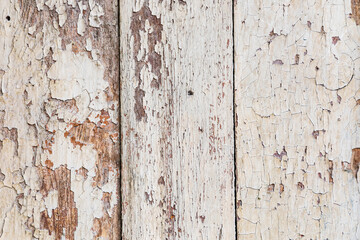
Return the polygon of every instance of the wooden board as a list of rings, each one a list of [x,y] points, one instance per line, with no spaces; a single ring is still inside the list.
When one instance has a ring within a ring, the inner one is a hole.
[[[0,239],[120,239],[119,208],[119,126],[118,122],[119,90],[118,10],[117,0],[91,0],[87,1],[63,0],[36,1],[32,0],[2,0],[0,6],[0,210]]]
[[[120,0],[121,46],[121,85],[122,175],[121,179],[122,195],[122,239],[235,239],[234,197],[233,115],[232,20],[232,0],[202,1],[130,1]]]
[[[237,211],[237,239],[360,239],[360,198],[358,178],[360,148],[360,80],[360,34],[358,1],[278,1],[254,1],[236,0],[235,5],[235,87],[236,119]]]

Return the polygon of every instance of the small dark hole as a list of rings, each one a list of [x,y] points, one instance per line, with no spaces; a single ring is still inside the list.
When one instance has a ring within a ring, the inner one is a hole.
[[[7,21],[10,21],[11,20],[10,16],[6,16]]]
[[[191,90],[189,90],[188,92],[188,96],[189,94],[190,96],[194,94],[195,93]]]

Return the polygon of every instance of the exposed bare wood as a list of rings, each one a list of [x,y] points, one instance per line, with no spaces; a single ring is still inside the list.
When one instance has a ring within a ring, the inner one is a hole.
[[[111,0],[47,0],[2,0],[0,6],[0,192],[0,239],[120,239],[119,208],[119,146],[118,103],[119,91],[118,18],[117,1]]]
[[[227,0],[209,1],[129,1],[121,0],[121,90],[122,166],[122,191],[123,239],[235,239],[235,231],[233,182],[234,178],[233,136],[232,45],[232,1]]]

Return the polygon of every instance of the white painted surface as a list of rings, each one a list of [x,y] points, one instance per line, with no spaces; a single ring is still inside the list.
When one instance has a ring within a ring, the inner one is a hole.
[[[232,2],[228,0],[212,1],[127,1],[121,0],[121,85],[122,168],[122,223],[123,239],[235,239],[233,172],[234,162],[233,152],[232,35]]]
[[[359,137],[360,105],[356,102],[360,97],[359,47],[360,41],[360,28],[351,17],[351,1],[252,1],[238,0],[235,6],[235,42],[236,60],[235,95],[237,120],[236,124],[237,180],[237,223],[238,239],[331,239],[360,239],[360,233],[360,186],[353,174],[350,165],[352,149],[360,147]]]
[[[3,0],[0,4],[0,191],[0,239],[120,239],[119,206],[119,154],[118,99],[119,77],[118,66],[113,67],[108,64],[118,58],[118,51],[109,50],[109,46],[117,46],[117,17],[118,9],[115,1],[94,1],[91,10],[88,2],[57,0]],[[111,31],[115,38],[107,35],[106,31]],[[93,52],[97,52],[97,59],[92,58]],[[81,5],[83,12],[79,14]]]

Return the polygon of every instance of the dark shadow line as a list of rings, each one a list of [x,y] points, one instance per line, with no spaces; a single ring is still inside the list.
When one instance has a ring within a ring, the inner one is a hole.
[[[234,188],[234,203],[235,233],[235,240],[239,239],[238,238],[237,221],[237,190],[237,178],[236,157],[236,120],[237,122],[236,115],[236,98],[235,71],[236,64],[235,63],[235,52],[236,54],[235,47],[235,4],[236,0],[233,0],[232,3],[232,48],[232,54],[233,74],[232,78],[233,82],[233,139],[234,147],[233,145],[234,167],[234,182],[233,180]]]
[[[122,187],[121,189],[122,181],[122,140],[123,142],[122,135],[122,130],[121,125],[122,121],[121,112],[121,63],[122,56],[121,55],[121,25],[120,20],[121,4],[121,0],[117,0],[118,4],[117,8],[118,14],[118,18],[117,22],[118,26],[118,31],[117,35],[118,39],[118,49],[119,79],[118,78],[119,90],[118,98],[119,108],[118,112],[119,118],[119,129],[118,127],[119,135],[119,181],[118,179],[119,183],[118,189],[119,193],[119,213],[119,233],[120,235],[118,239],[122,240],[123,225],[122,212]]]

